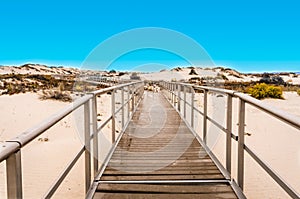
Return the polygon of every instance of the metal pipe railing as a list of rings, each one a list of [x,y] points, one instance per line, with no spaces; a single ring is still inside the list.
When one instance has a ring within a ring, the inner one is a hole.
[[[12,139],[6,141],[0,144],[0,162],[6,161],[7,189],[7,198],[23,198],[22,170],[21,153],[23,147],[24,147],[47,130],[80,107],[84,107],[84,115],[83,119],[84,125],[84,145],[68,165],[59,177],[53,184],[43,197],[48,198],[52,196],[79,159],[85,153],[85,190],[88,191],[92,183],[92,170],[94,179],[99,171],[98,158],[98,133],[111,121],[116,121],[115,114],[116,114],[115,105],[115,92],[121,90],[122,94],[121,101],[121,110],[124,115],[124,107],[130,104],[130,100],[132,101],[131,106],[132,106],[131,115],[128,113],[127,124],[129,121],[129,115],[131,117],[136,109],[137,104],[142,96],[144,82],[134,82],[110,87],[89,93],[72,103],[68,105],[63,109],[32,128],[22,133],[18,136]],[[110,92],[111,92],[112,110],[111,114],[106,121],[98,126],[97,121],[97,96],[104,94]],[[127,88],[128,96],[126,104],[124,100],[124,88]],[[114,123],[113,128],[112,136],[115,136],[115,125]],[[91,149],[91,138],[94,146]],[[126,125],[122,124],[123,132]],[[125,119],[122,115],[122,123],[123,123]],[[92,155],[94,156],[92,161]]]
[[[81,106],[92,98],[92,96],[91,95],[87,95],[77,100],[73,103],[68,105],[63,109],[57,113],[51,116],[42,122],[30,129],[22,133],[16,137],[9,140],[11,142],[16,142],[20,144],[20,147],[23,147],[34,139],[41,135],[41,134],[71,113],[72,112]]]
[[[240,99],[245,101],[246,103],[251,105],[267,113],[288,124],[299,130],[300,130],[300,118],[288,113],[272,107],[264,103],[263,102],[251,97],[248,95],[241,93],[236,92],[235,94],[234,92],[234,96],[240,98]]]
[[[248,95],[230,90],[215,88],[204,86],[199,86],[190,84],[174,82],[159,82],[162,87],[167,91],[166,95],[170,102],[178,111],[181,115],[179,101],[184,99],[184,106],[189,105],[191,108],[191,115],[190,126],[195,132],[194,121],[194,112],[198,113],[203,117],[202,132],[204,148],[209,148],[206,146],[207,132],[207,121],[209,121],[224,132],[226,133],[226,161],[225,165],[227,174],[231,175],[231,169],[232,139],[238,143],[238,147],[237,152],[238,156],[237,167],[237,184],[240,190],[244,189],[244,156],[245,151],[249,154],[258,165],[270,175],[273,179],[287,194],[293,198],[300,198],[300,195],[286,182],[276,173],[247,146],[245,144],[245,106],[248,104],[282,121],[300,131],[300,119],[292,115],[269,106],[258,100],[253,98]],[[207,115],[207,102],[208,92],[220,93],[227,96],[227,109],[225,126],[220,124],[212,118]],[[196,107],[194,103],[194,96],[192,93],[192,102],[190,103],[186,102],[186,97],[184,92],[184,98],[180,97],[181,92],[174,92],[174,88],[180,87],[184,86],[184,91],[187,88],[193,88],[193,90],[202,90],[204,95],[203,112]],[[233,115],[232,100],[234,98],[239,98],[238,123],[238,137],[232,133],[233,120],[232,119]],[[181,118],[186,118],[185,111]],[[232,179],[233,185],[236,179]],[[201,138],[199,137],[200,142],[202,142]],[[224,167],[222,165],[221,172]],[[177,106],[175,101],[177,99]]]

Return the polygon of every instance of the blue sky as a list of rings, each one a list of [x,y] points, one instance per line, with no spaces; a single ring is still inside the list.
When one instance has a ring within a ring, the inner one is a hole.
[[[263,71],[300,71],[300,0],[272,1],[261,1],[256,0],[250,1],[203,1],[199,0],[171,1],[154,0],[150,1],[135,1],[131,0],[123,1],[45,1],[29,0],[25,1],[17,0],[2,0],[0,4],[0,65],[16,65],[26,63],[42,63],[53,65],[79,66],[97,45],[113,35],[133,28],[152,27],[161,27],[178,31],[194,39],[206,50],[217,65],[224,65],[244,72]],[[154,53],[152,57],[156,62],[160,60],[169,60],[164,53],[160,54]],[[140,53],[136,53],[136,60],[145,59]],[[175,66],[177,59],[170,60],[169,64]],[[123,63],[131,64],[128,60]],[[145,61],[154,61],[150,59]]]

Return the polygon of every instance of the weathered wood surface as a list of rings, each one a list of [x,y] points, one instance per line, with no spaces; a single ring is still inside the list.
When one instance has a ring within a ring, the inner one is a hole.
[[[134,116],[127,129],[120,141],[111,159],[100,180],[101,181],[125,181],[121,183],[99,183],[94,198],[237,198],[228,182],[218,182],[218,180],[226,180],[217,167],[207,154],[182,120],[178,114],[160,93],[146,93],[145,97]],[[149,180],[153,181],[164,180],[216,180],[217,182],[200,183],[161,183],[159,184],[148,182]],[[141,184],[132,181],[145,181]],[[132,182],[127,184],[126,181]]]

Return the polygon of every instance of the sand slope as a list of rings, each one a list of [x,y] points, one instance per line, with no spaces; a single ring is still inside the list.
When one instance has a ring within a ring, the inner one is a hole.
[[[38,198],[42,197],[49,187],[75,155],[82,144],[79,138],[76,127],[74,129],[74,119],[70,116],[61,121],[38,138],[48,138],[47,142],[36,139],[31,143],[24,147],[22,151],[24,192],[24,198]],[[37,94],[27,93],[23,94],[10,96],[5,95],[0,97],[0,110],[1,114],[0,127],[0,140],[3,141],[12,138],[46,118],[66,106],[66,103],[51,100],[43,101],[39,100]],[[61,188],[56,195],[57,198],[67,198],[67,196],[71,198],[82,198],[84,193],[83,187],[84,183],[83,178],[83,161],[80,161],[65,184]],[[0,198],[5,198],[5,191],[3,188],[4,179],[0,185]],[[0,176],[3,176],[3,162],[0,168]]]

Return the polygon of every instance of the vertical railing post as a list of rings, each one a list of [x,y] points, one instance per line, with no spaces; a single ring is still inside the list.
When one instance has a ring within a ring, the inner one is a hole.
[[[174,104],[173,100],[172,89],[172,84],[168,83],[169,87],[169,92],[171,103]]]
[[[92,115],[93,129],[92,127],[93,133],[93,154],[94,158],[93,161],[94,167],[93,165],[94,178],[98,170],[98,151],[98,135],[97,128],[98,130],[97,121],[97,97],[95,94],[92,99]]]
[[[184,92],[184,117],[186,120],[186,86],[183,86]]]
[[[191,126],[193,129],[194,125],[194,96],[195,94],[193,89],[191,86]]]
[[[124,95],[124,87],[122,87],[121,90],[121,107],[122,105],[121,110],[121,112],[122,116],[121,114],[121,119],[122,131],[125,125],[125,114],[124,110],[125,111],[124,109],[125,107],[124,108],[125,104],[124,100],[125,102]]]
[[[174,92],[173,94],[174,90],[174,84],[170,84],[170,95],[172,104],[175,105]]]
[[[171,84],[170,83],[166,83],[167,85],[167,90],[168,96],[171,102],[172,103],[173,103],[172,94]]]
[[[166,94],[168,99],[171,100],[171,98],[170,95],[171,97],[170,92],[169,86],[165,81],[164,83],[164,89],[167,93]]]
[[[112,143],[116,142],[115,141],[115,126],[116,128],[115,122],[115,118],[116,120],[115,115],[115,89],[114,89],[111,94],[111,105],[112,121],[112,130],[111,134],[112,133],[111,135]]]
[[[240,98],[239,111],[238,136],[238,169],[237,178],[237,182],[241,189],[243,190],[244,182],[244,141],[245,123],[245,101],[241,99]]]
[[[143,98],[144,94],[144,87],[142,86],[140,86],[140,96],[139,101]]]
[[[133,87],[131,91],[131,98],[132,102],[131,100],[132,108],[131,106],[132,110],[132,115],[134,111],[135,102],[134,104],[135,99],[133,98],[135,98],[134,94],[135,90],[135,85],[133,85]]]
[[[204,105],[203,110],[203,140],[206,145],[207,141],[207,99],[208,91],[206,90],[204,90],[204,102],[203,107]]]
[[[181,89],[181,85],[177,84],[178,92],[178,97],[177,95],[178,100],[177,103],[177,108],[180,113],[180,102],[181,104],[180,97]]]
[[[176,105],[176,100],[175,91],[176,89],[175,85],[176,87],[175,83],[173,83],[171,88],[172,90],[172,94],[173,104],[174,108]]]
[[[139,95],[139,89],[138,85],[136,85],[134,94],[135,96],[134,101],[134,105],[136,108],[137,101],[138,103]]]
[[[226,136],[226,168],[230,175],[231,173],[231,147],[232,139],[231,141],[232,127],[232,97],[233,96],[229,95],[227,97],[227,114],[226,119],[227,117],[226,126],[227,133]]]
[[[7,196],[9,199],[12,198],[23,198],[22,187],[22,177],[21,158],[21,152],[20,150],[12,154],[6,159],[7,185]]]
[[[133,86],[129,85],[127,88],[127,123],[129,121],[130,115],[130,95],[131,87]]]
[[[173,84],[169,83],[170,89],[170,94],[171,102],[174,106],[175,103],[174,100],[175,102],[173,94],[174,86]]]
[[[89,189],[91,182],[91,162],[90,145],[90,136],[91,138],[90,131],[90,109],[89,102],[91,101],[87,101],[84,105],[84,126],[85,144],[85,191],[87,192]]]
[[[134,102],[134,106],[136,109],[136,106],[139,100],[139,98],[140,92],[139,94],[140,91],[138,85],[137,86],[135,90],[135,96],[134,100],[135,98]]]

